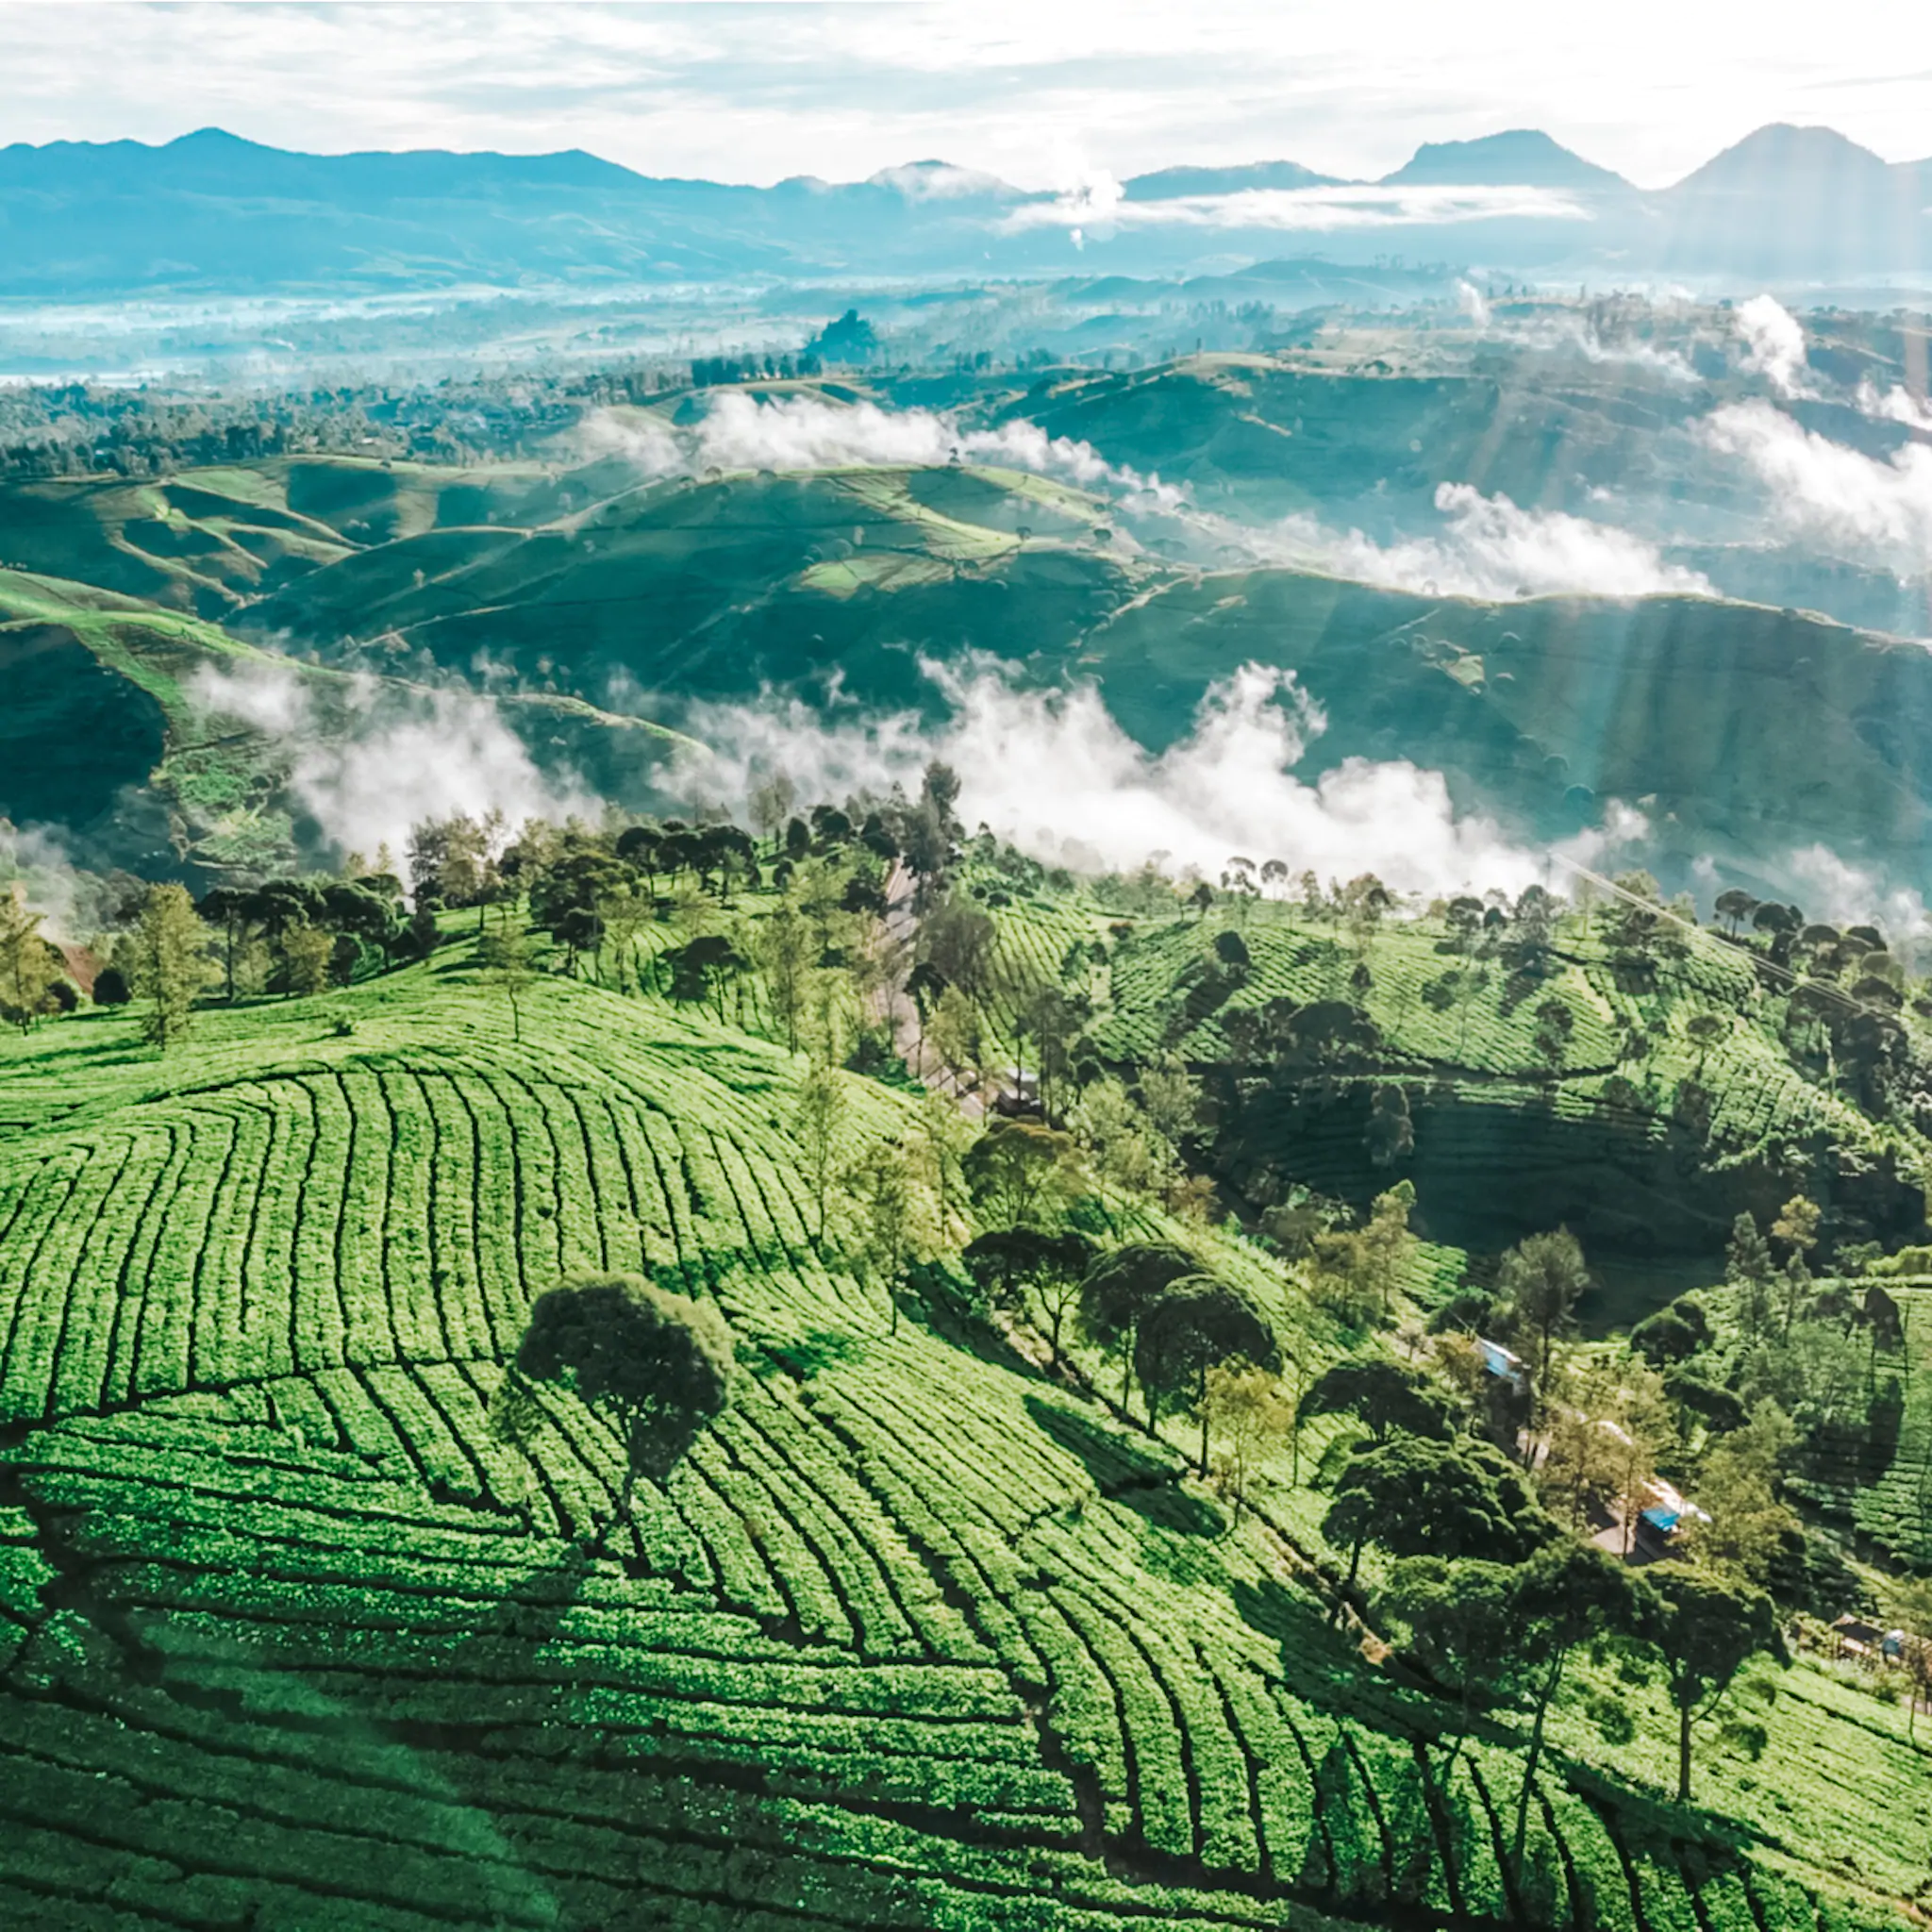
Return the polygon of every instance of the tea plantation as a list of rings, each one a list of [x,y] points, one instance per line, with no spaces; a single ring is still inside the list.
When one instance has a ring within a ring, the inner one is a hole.
[[[1901,1713],[1810,1665],[1790,1672],[1763,1759],[1712,1759],[1692,1811],[1664,1805],[1668,1727],[1647,1707],[1617,1747],[1558,1707],[1519,1869],[1504,1857],[1524,1759],[1513,1719],[1484,1725],[1444,1775],[1442,1707],[1329,1623],[1313,1531],[1231,1519],[1165,1441],[1142,1435],[940,1296],[895,1311],[812,1236],[811,1181],[793,1127],[804,1058],[665,1004],[540,974],[512,1038],[502,998],[471,971],[467,941],[349,991],[202,1013],[188,1045],[158,1059],[124,1011],[75,1015],[0,1050],[0,1924],[41,1927],[425,1932],[430,1927],[952,1928],[1517,1926],[1618,1932],[1842,1932],[1893,1925],[1926,1873],[1925,1756]],[[576,1269],[636,1270],[723,1309],[744,1373],[730,1409],[623,1521],[620,1440],[592,1410],[556,1393],[523,1448],[498,1439],[485,1411],[539,1291]],[[1319,1362],[1331,1336],[1289,1274],[1218,1233],[1221,1263],[1257,1285],[1290,1344]],[[882,1140],[916,1109],[905,1091],[849,1074],[852,1138]]]

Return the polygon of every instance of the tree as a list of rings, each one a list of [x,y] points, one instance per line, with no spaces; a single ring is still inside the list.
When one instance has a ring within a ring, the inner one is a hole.
[[[801,1084],[795,1112],[796,1128],[805,1156],[814,1206],[814,1240],[824,1240],[826,1202],[838,1158],[848,1106],[841,1075],[829,1064],[814,1060]]]
[[[1148,1123],[1162,1139],[1176,1149],[1196,1123],[1201,1102],[1200,1083],[1178,1056],[1168,1054],[1141,1072],[1139,1082],[1141,1109]]]
[[[1764,1651],[1785,1661],[1776,1611],[1770,1598],[1757,1589],[1693,1569],[1660,1565],[1650,1580],[1646,1633],[1661,1662],[1668,1698],[1678,1718],[1678,1770],[1676,1802],[1687,1805],[1691,1795],[1692,1726],[1720,1713],[1744,1665]]]
[[[1405,1180],[1376,1197],[1369,1221],[1360,1229],[1327,1231],[1315,1237],[1316,1273],[1311,1293],[1342,1320],[1355,1325],[1372,1317],[1385,1319],[1404,1279],[1417,1242],[1407,1226],[1416,1195],[1412,1184]]]
[[[767,995],[774,1015],[784,1026],[788,1049],[796,1052],[799,1043],[798,1022],[807,1006],[809,977],[815,956],[813,934],[798,905],[793,883],[789,882],[785,893],[766,915],[756,923],[750,942],[751,955],[761,972]]]
[[[1394,1557],[1431,1556],[1518,1562],[1548,1538],[1550,1524],[1515,1469],[1491,1445],[1463,1440],[1433,1441],[1398,1432],[1382,1442],[1357,1446],[1341,1471],[1322,1531],[1330,1543],[1352,1550],[1346,1586],[1354,1586],[1363,1545],[1373,1542]]]
[[[1555,1341],[1574,1327],[1575,1304],[1590,1281],[1579,1243],[1565,1228],[1555,1232],[1531,1236],[1505,1254],[1498,1274],[1498,1290],[1508,1309],[1512,1333],[1534,1350],[1537,1387],[1547,1387]]]
[[[853,1206],[847,1224],[852,1238],[847,1251],[856,1273],[889,1299],[891,1331],[897,1332],[901,1291],[915,1262],[929,1258],[939,1250],[940,1218],[926,1165],[913,1146],[897,1141],[870,1148],[842,1178]]]
[[[628,1515],[636,1479],[642,1474],[663,1481],[697,1434],[730,1400],[734,1353],[728,1329],[718,1309],[627,1274],[591,1274],[570,1278],[538,1297],[506,1384],[510,1403],[507,1432],[518,1431],[516,1382],[557,1384],[615,1421],[625,1448],[625,1474],[618,1506],[619,1518]]]
[[[949,987],[958,988],[974,999],[982,993],[998,930],[990,915],[955,891],[934,900],[920,921],[916,950],[919,962],[932,966]]]
[[[1773,1565],[1798,1520],[1777,1498],[1782,1464],[1797,1439],[1790,1421],[1774,1401],[1756,1404],[1743,1424],[1718,1438],[1705,1453],[1698,1477],[1696,1498],[1707,1515],[1690,1523],[1684,1540],[1693,1555],[1720,1574],[1735,1582],[1764,1588],[1769,1581]]]
[[[1739,1318],[1747,1339],[1756,1340],[1768,1328],[1772,1315],[1772,1286],[1775,1273],[1772,1251],[1749,1211],[1737,1215],[1726,1252],[1725,1280],[1737,1291]]]
[[[1078,1149],[1071,1136],[1036,1121],[1017,1119],[994,1121],[966,1153],[962,1165],[965,1183],[976,1209],[993,1225],[1013,1228],[1028,1223],[1046,1224],[1055,1222],[1081,1186],[1083,1176]]]
[[[1373,1165],[1379,1168],[1391,1166],[1413,1152],[1415,1138],[1407,1093],[1400,1084],[1381,1083],[1375,1088],[1364,1141]]]
[[[1811,1279],[1806,1257],[1817,1243],[1823,1213],[1816,1203],[1799,1194],[1787,1201],[1771,1227],[1771,1235],[1789,1248],[1784,1274],[1784,1299],[1781,1333],[1788,1339]]]
[[[1731,935],[1735,937],[1743,922],[1751,918],[1758,909],[1759,902],[1749,893],[1739,889],[1730,889],[1718,894],[1715,903],[1715,911],[1725,924]]]
[[[120,967],[109,964],[97,974],[92,991],[92,1002],[98,1008],[111,1008],[127,1005],[133,996],[127,976]]]
[[[1266,1317],[1250,1294],[1232,1284],[1203,1274],[1176,1280],[1142,1317],[1135,1336],[1134,1369],[1147,1401],[1149,1427],[1158,1426],[1159,1407],[1165,1399],[1191,1399],[1201,1417],[1200,1465],[1207,1472],[1208,1426],[1205,1406],[1208,1369],[1237,1358],[1269,1370],[1279,1365],[1279,1348]]]
[[[62,970],[58,957],[41,932],[44,915],[28,911],[23,901],[10,891],[0,886],[0,1018],[15,1024],[24,1035],[30,1031],[36,1019],[48,1010],[49,998]]]
[[[1574,1026],[1574,1017],[1569,1006],[1560,1000],[1546,1000],[1536,1008],[1533,1046],[1540,1058],[1543,1060],[1552,1079],[1560,1077],[1569,1043]]]
[[[1009,1301],[1017,1288],[1031,1288],[1047,1320],[1052,1358],[1058,1360],[1063,1320],[1077,1305],[1082,1280],[1092,1260],[1092,1247],[1084,1236],[1072,1231],[1054,1233],[1031,1226],[1017,1225],[982,1234],[965,1248],[961,1258],[982,1290]]]
[[[1637,1640],[1642,1632],[1644,1597],[1627,1567],[1596,1546],[1559,1537],[1533,1554],[1520,1570],[1511,1595],[1512,1619],[1524,1657],[1537,1674],[1531,1681],[1535,1715],[1518,1798],[1511,1861],[1520,1871],[1525,1839],[1528,1807],[1542,1747],[1546,1718],[1573,1656],[1580,1647],[1615,1645]]]
[[[748,805],[752,824],[773,842],[775,851],[777,834],[791,811],[796,801],[796,790],[790,776],[782,771],[767,774],[751,789]]]
[[[959,985],[948,985],[941,996],[928,1029],[935,1052],[958,1091],[969,1091],[978,1085],[986,1054],[978,1012]]]
[[[1221,1467],[1226,1492],[1232,1493],[1238,1522],[1247,1495],[1252,1466],[1259,1461],[1268,1445],[1292,1436],[1296,1427],[1296,1406],[1286,1397],[1275,1374],[1248,1360],[1231,1359],[1211,1364],[1207,1371],[1201,1409],[1204,1430],[1219,1436],[1228,1447]]]
[[[1123,1364],[1123,1406],[1126,1403],[1131,1388],[1136,1340],[1141,1322],[1174,1284],[1199,1272],[1199,1262],[1186,1251],[1170,1245],[1133,1243],[1118,1248],[1095,1262],[1080,1285],[1079,1327],[1086,1340],[1106,1352],[1119,1356]]]
[[[1435,1775],[1444,1785],[1480,1708],[1505,1695],[1526,1668],[1517,1606],[1521,1567],[1477,1559],[1449,1561],[1438,1557],[1402,1558],[1392,1568],[1378,1603],[1382,1611],[1407,1627],[1412,1650],[1438,1684],[1457,1694],[1458,1713],[1455,1745]]]
[[[142,1021],[142,1038],[164,1053],[191,1027],[194,1002],[216,975],[206,952],[210,939],[183,886],[170,884],[152,887],[143,905],[130,952],[130,983],[137,997],[149,1005]]]
[[[327,990],[334,946],[330,934],[306,922],[290,925],[282,934],[281,948],[287,991],[297,996],[309,996]]]
[[[1932,1577],[1916,1577],[1894,1584],[1887,1602],[1887,1615],[1904,1630],[1906,1639],[1901,1663],[1907,1680],[1908,1739],[1914,1738],[1919,1705],[1932,1702]]]
[[[1340,1360],[1324,1372],[1305,1392],[1298,1408],[1303,1420],[1327,1414],[1349,1413],[1363,1423],[1374,1442],[1385,1442],[1394,1431],[1445,1440],[1452,1432],[1448,1409],[1424,1375],[1413,1369],[1384,1357]]]
[[[507,917],[484,936],[477,947],[485,983],[504,994],[511,1014],[513,1041],[520,1042],[520,999],[534,976],[529,958],[527,937],[520,915],[513,921]]]

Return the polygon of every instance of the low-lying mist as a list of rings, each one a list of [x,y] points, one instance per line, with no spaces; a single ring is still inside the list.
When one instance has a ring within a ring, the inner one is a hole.
[[[494,808],[510,821],[599,813],[602,805],[573,778],[542,773],[494,701],[475,692],[398,686],[365,675],[330,678],[323,693],[297,671],[270,664],[233,673],[203,667],[190,685],[190,699],[207,715],[245,724],[267,738],[287,760],[286,787],[291,800],[313,819],[326,841],[340,850],[372,856],[384,844],[401,854],[414,824],[461,813],[480,817]]]
[[[1320,707],[1289,672],[1253,662],[1207,689],[1185,736],[1158,754],[1137,743],[1116,722],[1091,682],[1052,690],[1023,689],[989,660],[954,668],[925,660],[923,667],[951,703],[952,717],[934,727],[912,713],[823,715],[798,700],[769,692],[754,703],[697,706],[686,727],[715,750],[675,766],[671,782],[704,803],[738,807],[762,774],[785,772],[805,798],[915,789],[929,759],[949,762],[961,777],[960,811],[1041,860],[1084,872],[1128,871],[1154,858],[1167,870],[1216,876],[1234,853],[1344,878],[1370,870],[1401,891],[1521,887],[1549,875],[1550,860],[1481,814],[1457,812],[1441,774],[1406,761],[1351,758],[1310,780],[1293,770],[1326,724]],[[1641,816],[1611,807],[1610,830],[1584,834],[1565,856],[1590,861],[1644,830]]]

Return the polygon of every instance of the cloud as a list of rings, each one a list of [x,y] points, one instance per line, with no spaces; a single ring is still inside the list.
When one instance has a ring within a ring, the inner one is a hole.
[[[1394,589],[1505,602],[1562,592],[1595,595],[1715,594],[1702,575],[1663,561],[1656,545],[1622,528],[1562,513],[1522,509],[1506,495],[1486,496],[1469,483],[1440,484],[1434,502],[1447,522],[1441,533],[1380,544],[1358,529],[1338,532],[1305,514],[1258,529],[1222,523],[1218,531],[1225,543],[1246,548],[1260,560],[1307,568]]]
[[[1800,380],[1807,368],[1805,335],[1799,322],[1770,294],[1761,293],[1743,302],[1736,310],[1736,323],[1747,347],[1743,368],[1763,375],[1779,395],[1788,399],[1812,395],[1816,392]]]
[[[1895,422],[1919,430],[1932,432],[1932,408],[1924,398],[1916,397],[1901,385],[1894,385],[1881,395],[1874,382],[1868,376],[1860,384],[1856,396],[1857,406],[1862,413],[1874,420]]]
[[[1774,496],[1775,515],[1795,535],[1880,560],[1904,574],[1923,573],[1932,553],[1932,446],[1908,442],[1885,460],[1873,458],[1807,429],[1766,401],[1755,400],[1722,408],[1704,420],[1697,432],[1718,454],[1742,459]]]
[[[1822,843],[1792,851],[1786,867],[1796,885],[1799,900],[1809,916],[1841,925],[1865,922],[1877,925],[1899,951],[1922,952],[1932,938],[1932,917],[1922,895],[1913,889],[1887,885],[1877,874],[1851,863]]]
[[[700,474],[708,469],[804,471],[855,467],[935,467],[956,460],[1026,470],[1084,489],[1121,491],[1139,506],[1178,508],[1184,493],[1131,468],[1110,463],[1088,442],[1049,435],[1033,423],[1019,418],[993,428],[967,429],[951,413],[922,408],[886,410],[869,402],[845,405],[814,395],[761,399],[737,391],[719,392],[695,425],[675,429],[655,416],[605,410],[588,421],[579,439],[585,456],[623,455],[636,461],[648,475]]]
[[[364,677],[345,680],[331,696],[341,715],[325,717],[316,694],[294,671],[274,666],[230,674],[204,665],[188,686],[191,701],[206,713],[242,722],[275,741],[289,757],[288,792],[314,817],[335,846],[371,856],[385,841],[400,856],[412,825],[427,819],[500,810],[513,825],[530,818],[597,812],[599,803],[576,782],[541,774],[492,700],[468,691],[421,690]]]
[[[1088,232],[1156,227],[1281,230],[1322,233],[1412,225],[1438,225],[1503,219],[1591,221],[1591,211],[1566,194],[1530,186],[1393,187],[1363,185],[1238,192],[1127,202],[1119,184],[1104,174],[1091,176],[1073,192],[1011,208],[995,225],[1008,233],[1056,226]]]
[[[1490,304],[1481,291],[1466,279],[1459,278],[1456,285],[1457,306],[1478,330],[1487,330],[1491,325],[1491,317]]]
[[[79,871],[66,835],[58,828],[33,824],[20,825],[0,814],[0,902],[13,894],[29,911],[43,915],[43,933],[48,938],[79,941],[101,923],[96,892],[88,888],[99,884]]]
[[[1405,761],[1350,758],[1310,781],[1293,772],[1326,724],[1319,704],[1284,670],[1253,662],[1207,689],[1186,736],[1163,752],[1149,752],[1121,729],[1091,682],[1046,691],[1019,689],[1003,670],[982,659],[962,669],[923,663],[953,707],[949,721],[934,728],[910,712],[841,718],[768,691],[758,703],[698,706],[686,726],[717,751],[674,771],[670,784],[711,803],[741,805],[756,775],[782,769],[808,797],[914,789],[928,759],[945,758],[961,775],[960,813],[969,824],[980,822],[1043,860],[1087,871],[1132,869],[1156,854],[1169,869],[1215,874],[1236,851],[1342,878],[1369,870],[1401,891],[1522,886],[1545,876],[1542,858],[1507,838],[1491,818],[1455,811],[1442,774]],[[1585,835],[1574,855],[1586,863],[1606,849],[1605,835]]]

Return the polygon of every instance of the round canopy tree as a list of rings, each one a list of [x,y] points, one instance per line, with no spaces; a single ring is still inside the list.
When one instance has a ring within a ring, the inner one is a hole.
[[[703,1426],[723,1410],[730,1397],[734,1352],[728,1327],[717,1308],[626,1274],[592,1274],[570,1278],[538,1297],[508,1381],[557,1384],[613,1419],[625,1446],[626,1471],[618,1513],[627,1514],[639,1474],[663,1481]]]
[[[1137,1333],[1144,1317],[1174,1283],[1198,1273],[1200,1263],[1184,1250],[1167,1244],[1128,1243],[1096,1260],[1081,1284],[1078,1316],[1081,1332],[1089,1341],[1122,1359],[1124,1369],[1123,1404],[1130,1391]]]
[[[1201,1411],[1203,1469],[1207,1462],[1206,1384],[1209,1369],[1237,1358],[1269,1370],[1279,1366],[1279,1346],[1264,1313],[1245,1291],[1231,1284],[1205,1274],[1194,1274],[1174,1283],[1147,1311],[1138,1326],[1134,1351],[1135,1371],[1147,1398],[1150,1426],[1156,1424],[1162,1399],[1191,1399]]]

